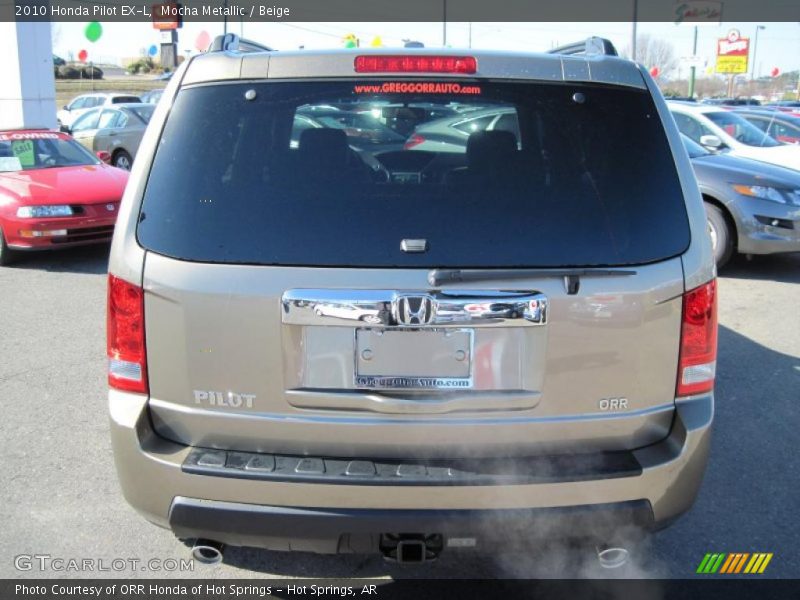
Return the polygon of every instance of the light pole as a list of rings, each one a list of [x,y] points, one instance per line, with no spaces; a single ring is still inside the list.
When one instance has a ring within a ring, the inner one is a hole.
[[[753,67],[752,67],[750,80],[752,82],[756,73],[756,58],[759,30],[763,30],[767,28],[761,24],[756,27],[753,49]]]

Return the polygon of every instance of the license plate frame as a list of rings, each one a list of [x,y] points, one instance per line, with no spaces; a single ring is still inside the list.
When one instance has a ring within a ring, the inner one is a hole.
[[[363,327],[355,329],[353,382],[356,389],[370,389],[408,391],[443,390],[468,390],[473,388],[474,328],[430,328],[420,329]],[[400,365],[391,364],[398,354],[406,358],[406,364]],[[463,359],[458,358],[458,352],[463,352]],[[371,354],[366,358],[365,351]],[[427,352],[420,352],[423,347]]]

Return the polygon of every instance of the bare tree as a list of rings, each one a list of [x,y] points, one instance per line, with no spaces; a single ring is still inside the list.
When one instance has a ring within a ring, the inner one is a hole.
[[[672,43],[664,39],[654,37],[648,34],[637,35],[636,62],[643,64],[648,70],[656,66],[659,71],[659,76],[668,79],[678,66],[679,62]],[[622,51],[623,56],[630,58],[631,54],[630,45]]]

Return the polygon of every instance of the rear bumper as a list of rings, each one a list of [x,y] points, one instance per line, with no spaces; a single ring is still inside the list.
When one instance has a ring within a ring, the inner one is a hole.
[[[631,528],[646,530],[653,526],[652,508],[646,500],[571,507],[518,509],[452,510],[328,509],[278,507],[199,500],[179,497],[174,500],[169,517],[170,526],[177,536],[184,539],[207,538],[230,545],[257,547],[286,551],[295,550],[329,554],[340,553],[375,553],[380,551],[381,534],[413,533],[425,535],[442,534],[444,546],[485,548],[514,543],[508,536],[513,532],[521,533],[524,540],[543,536],[577,536],[610,541],[624,529],[627,535]]]
[[[489,535],[492,531],[528,537],[536,531],[555,536],[608,535],[597,528],[615,530],[624,525],[647,528],[661,528],[690,508],[698,491],[707,461],[714,408],[712,394],[678,401],[673,426],[668,437],[658,443],[631,452],[639,468],[616,474],[598,473],[563,479],[549,477],[492,485],[457,482],[446,485],[345,483],[331,479],[255,478],[186,470],[194,449],[161,438],[152,430],[146,397],[112,390],[109,395],[112,440],[119,479],[127,501],[148,519],[161,526],[170,528],[180,537],[204,537],[232,544],[281,549],[306,549],[319,552],[374,550],[376,534],[398,532],[439,533],[456,536]]]

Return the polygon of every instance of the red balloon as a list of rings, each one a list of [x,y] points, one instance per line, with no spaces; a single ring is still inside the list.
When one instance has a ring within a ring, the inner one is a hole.
[[[771,76],[773,77],[777,77],[780,73],[780,69],[776,67],[774,67],[771,71]]]
[[[650,69],[650,73],[653,78],[658,77],[660,70],[657,66],[655,66]]]
[[[207,50],[211,42],[211,37],[207,31],[202,31],[197,37],[195,41],[195,47],[198,51],[203,52]]]
[[[78,59],[82,62],[86,62],[86,61],[88,57],[88,52],[84,49],[83,49],[79,51],[78,55]]]

